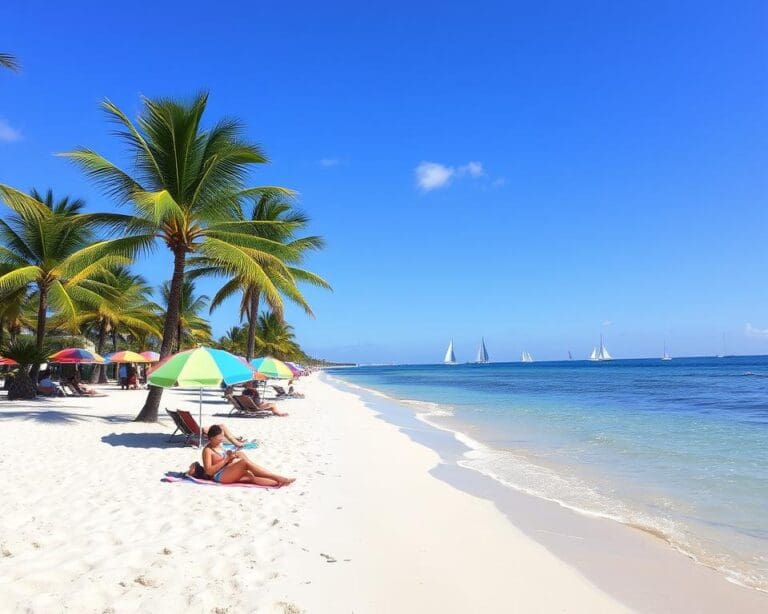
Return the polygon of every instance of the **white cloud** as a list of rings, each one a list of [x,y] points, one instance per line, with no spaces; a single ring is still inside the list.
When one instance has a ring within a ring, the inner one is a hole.
[[[21,132],[11,126],[4,120],[0,118],[0,142],[14,142],[20,140],[22,136]]]
[[[502,177],[497,177],[499,178],[494,179],[491,184],[492,187],[501,187],[505,185],[506,183],[506,178]]]
[[[751,323],[747,323],[745,327],[745,333],[747,336],[759,338],[768,338],[768,329],[761,329],[753,327]]]
[[[465,165],[458,168],[459,174],[467,174],[473,177],[482,177],[484,174],[483,166],[481,162],[474,161],[470,161]]]
[[[608,327],[613,325],[614,322],[611,320],[606,320],[602,322],[602,326],[604,327]]]
[[[320,166],[328,168],[329,167],[337,166],[341,161],[337,158],[323,158],[318,161]]]
[[[456,172],[455,168],[432,162],[421,162],[415,169],[417,184],[420,189],[427,191],[447,186]]]

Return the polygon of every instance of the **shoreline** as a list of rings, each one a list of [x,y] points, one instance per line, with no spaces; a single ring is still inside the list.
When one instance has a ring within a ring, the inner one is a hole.
[[[246,453],[264,467],[299,478],[295,484],[281,489],[222,488],[160,481],[166,471],[182,471],[201,454],[198,449],[166,443],[173,427],[163,412],[157,425],[132,422],[146,393],[96,386],[109,396],[0,402],[0,422],[8,435],[0,466],[15,482],[1,501],[4,522],[0,528],[0,583],[3,601],[11,612],[47,612],[64,609],[82,612],[276,612],[485,612],[764,611],[767,602],[760,593],[734,585],[640,532],[602,519],[589,519],[557,505],[512,490],[453,461],[465,452],[452,435],[418,420],[410,408],[347,390],[316,375],[298,382],[306,398],[278,402],[291,416],[260,419],[231,417],[219,390],[204,391],[203,424],[224,423],[235,433],[258,439],[259,447]],[[165,391],[161,407],[190,409],[197,418],[198,390],[177,389]]]
[[[740,612],[761,611],[768,607],[768,593],[732,580],[725,573],[699,561],[691,554],[679,549],[662,534],[603,515],[580,509],[518,488],[469,464],[466,454],[476,451],[472,444],[487,447],[464,433],[436,423],[415,408],[428,402],[395,399],[383,392],[325,374],[336,381],[328,383],[346,388],[369,402],[379,418],[398,427],[416,443],[430,447],[440,454],[441,461],[430,474],[471,495],[492,501],[511,523],[566,562],[575,566],[600,588],[632,608],[641,611],[680,611],[692,607],[691,594],[697,594],[695,610],[699,612],[718,612],[727,609]],[[647,561],[642,566],[633,565],[630,579],[617,573],[614,549],[624,550],[620,557],[633,557]],[[416,425],[425,425],[434,432],[425,431]],[[578,541],[584,542],[580,548],[573,545]]]

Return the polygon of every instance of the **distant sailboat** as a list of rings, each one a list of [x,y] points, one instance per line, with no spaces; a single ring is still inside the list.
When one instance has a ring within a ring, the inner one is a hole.
[[[568,360],[573,360],[572,354],[570,350],[568,352]]]
[[[600,344],[599,348],[595,347],[592,352],[589,358],[590,361],[608,361],[612,360],[612,357],[605,346],[603,342],[603,338],[601,333],[600,338]]]
[[[453,341],[451,340],[445,354],[443,363],[452,365],[456,364],[456,360],[453,347]]]
[[[671,361],[672,359],[670,355],[668,353],[666,347],[666,342],[664,345],[664,350],[663,355],[661,360],[664,361]]]
[[[719,358],[726,358],[731,357],[727,350],[726,334],[724,333],[723,332],[722,339],[723,349],[723,353],[717,356]]]
[[[481,338],[481,343],[478,349],[477,357],[476,359],[476,363],[485,364],[489,362],[489,356],[486,347],[484,343],[484,338]]]
[[[530,363],[534,362],[534,361],[530,353],[524,350],[521,354],[521,362],[526,363]]]

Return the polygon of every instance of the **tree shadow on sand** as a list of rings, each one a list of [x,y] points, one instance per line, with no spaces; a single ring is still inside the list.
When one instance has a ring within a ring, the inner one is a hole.
[[[102,437],[100,441],[116,447],[141,448],[145,449],[156,448],[174,448],[182,447],[183,439],[176,438],[170,442],[168,433],[112,433]]]
[[[126,423],[132,421],[132,416],[128,415],[97,415],[55,410],[20,410],[18,411],[4,411],[0,412],[0,421],[11,420],[31,420],[48,423],[71,424],[88,421],[95,421],[111,423]],[[70,406],[68,409],[78,409]]]

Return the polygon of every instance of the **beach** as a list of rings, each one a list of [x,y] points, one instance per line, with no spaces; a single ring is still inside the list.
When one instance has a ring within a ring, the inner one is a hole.
[[[650,535],[610,521],[583,516],[547,501],[511,491],[501,498],[481,475],[443,458],[429,442],[450,435],[409,418],[405,407],[390,415],[323,373],[299,381],[306,398],[278,402],[290,415],[285,418],[228,417],[229,408],[218,390],[204,391],[203,424],[224,423],[236,434],[257,439],[260,446],[246,453],[260,465],[298,479],[293,485],[279,489],[236,488],[161,481],[167,471],[184,471],[200,451],[167,441],[174,427],[163,411],[159,424],[131,422],[146,397],[142,391],[121,391],[112,385],[97,388],[107,396],[0,402],[5,447],[0,466],[8,479],[0,507],[0,593],[5,610],[16,612],[74,611],[79,612],[481,612],[766,611],[767,595],[729,583],[714,571],[696,563]],[[198,410],[197,390],[166,390],[161,407]]]

